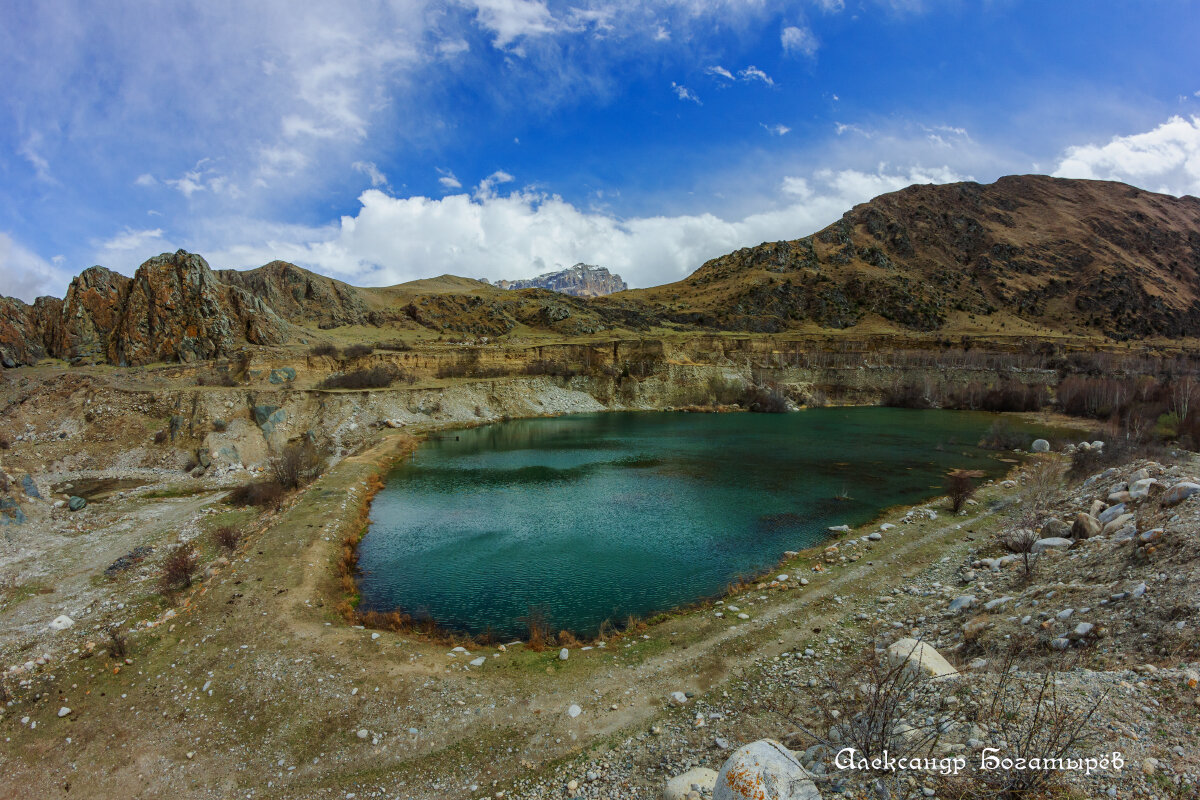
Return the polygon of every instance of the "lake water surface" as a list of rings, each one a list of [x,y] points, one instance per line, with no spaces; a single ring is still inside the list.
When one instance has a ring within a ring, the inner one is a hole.
[[[976,468],[998,476],[1008,465],[975,446],[997,417],[986,413],[870,408],[816,409],[787,414],[606,413],[511,421],[442,434],[419,447],[413,459],[394,467],[372,505],[370,529],[360,545],[361,607],[430,616],[445,627],[478,633],[490,626],[498,635],[520,636],[530,607],[543,610],[554,628],[592,635],[603,620],[622,621],[630,614],[645,616],[718,593],[732,580],[770,568],[784,553],[822,542],[832,525],[865,523],[891,505],[916,503],[941,493],[944,474],[951,468]],[[1045,431],[1012,422],[1032,439]]]

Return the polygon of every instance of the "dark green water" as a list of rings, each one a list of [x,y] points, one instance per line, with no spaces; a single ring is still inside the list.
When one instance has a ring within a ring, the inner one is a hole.
[[[813,545],[827,538],[829,525],[865,523],[889,506],[915,503],[942,493],[943,475],[951,468],[977,468],[998,476],[1007,466],[975,445],[997,417],[987,413],[841,407],[780,414],[607,413],[512,421],[451,433],[421,445],[412,461],[396,466],[372,504],[370,528],[360,548],[362,608],[428,615],[446,627],[477,633],[488,627],[505,636],[523,634],[521,619],[532,606],[545,610],[553,627],[591,635],[605,618],[620,622],[629,614],[644,616],[718,593],[733,579],[772,567],[785,551]]]

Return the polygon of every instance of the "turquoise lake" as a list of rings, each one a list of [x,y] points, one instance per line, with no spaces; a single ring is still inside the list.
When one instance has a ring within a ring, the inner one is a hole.
[[[446,628],[478,634],[489,627],[500,636],[522,636],[530,608],[543,610],[552,627],[590,636],[605,619],[620,623],[630,614],[642,617],[721,592],[732,580],[771,568],[786,550],[797,550],[826,540],[830,525],[866,523],[890,506],[917,503],[942,493],[943,475],[952,468],[975,468],[997,476],[1009,466],[976,445],[998,416],[986,413],[868,407],[816,409],[787,414],[622,412],[517,420],[436,435],[390,472],[371,509],[369,530],[360,546],[359,581],[363,609],[402,609],[417,618],[431,617]],[[1012,421],[1032,439],[1046,431]]]

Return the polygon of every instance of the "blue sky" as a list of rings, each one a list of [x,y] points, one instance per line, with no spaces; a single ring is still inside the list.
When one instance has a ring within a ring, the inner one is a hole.
[[[806,235],[836,219],[853,204],[914,182],[990,181],[1004,174],[1032,172],[1122,180],[1159,192],[1200,194],[1200,15],[1196,2],[890,0],[724,1],[399,0],[345,4],[198,2],[14,2],[6,4],[0,47],[0,292],[30,300],[38,294],[62,295],[71,277],[96,262],[130,275],[149,256],[182,247],[203,254],[214,268],[257,266],[278,257],[360,285],[383,285],[447,272],[490,279],[523,277],[580,261],[608,266],[638,287],[680,279],[709,257],[762,241]]]

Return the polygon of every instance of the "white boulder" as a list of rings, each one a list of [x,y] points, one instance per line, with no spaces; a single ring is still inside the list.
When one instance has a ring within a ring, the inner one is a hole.
[[[821,800],[821,796],[813,781],[813,776],[802,766],[793,753],[780,743],[770,739],[763,739],[744,746],[733,753],[718,773],[712,796],[714,800]]]
[[[911,638],[905,638],[897,641],[888,647],[887,654],[889,662],[893,667],[904,662],[906,671],[915,671],[928,677],[937,678],[956,676],[958,671],[931,645]]]
[[[62,631],[73,627],[76,622],[68,616],[64,615],[60,615],[50,622],[48,626],[51,631]]]
[[[710,768],[698,767],[687,771],[668,780],[663,795],[664,800],[685,800],[689,792],[695,791],[702,795],[711,795],[719,774]]]

